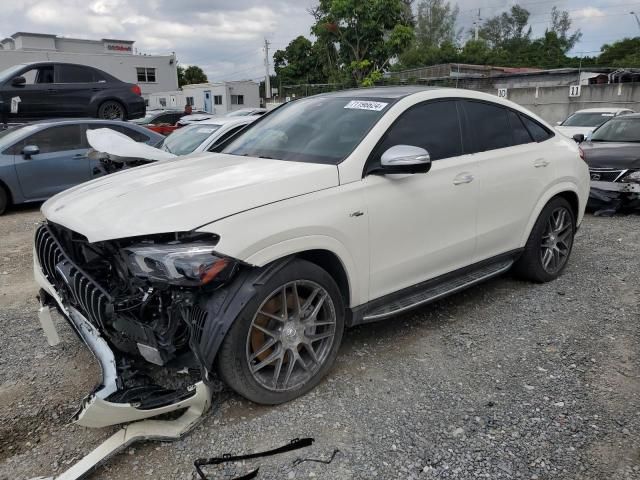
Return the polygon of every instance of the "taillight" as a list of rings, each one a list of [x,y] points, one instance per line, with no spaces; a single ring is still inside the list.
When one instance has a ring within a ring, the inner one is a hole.
[[[582,148],[580,147],[578,147],[579,153],[580,158],[584,161],[586,161],[584,152]]]
[[[141,96],[141,88],[136,84],[135,84],[131,87],[131,91],[135,94],[139,96]]]

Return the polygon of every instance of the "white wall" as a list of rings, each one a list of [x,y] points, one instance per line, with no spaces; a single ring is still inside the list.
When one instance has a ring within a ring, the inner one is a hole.
[[[141,88],[142,92],[145,97],[152,93],[174,90],[178,89],[176,63],[174,56],[151,56],[124,54],[71,53],[67,52],[41,51],[0,50],[0,71],[17,64],[42,61],[48,61],[74,63],[92,66],[106,72],[123,81],[138,84]],[[156,83],[146,83],[138,82],[137,77],[136,67],[147,67],[156,68]]]
[[[229,82],[188,85],[184,86],[182,91],[178,90],[174,91],[156,92],[149,96],[149,100],[148,109],[174,108],[182,110],[186,104],[186,97],[194,97],[193,110],[204,110],[205,104],[205,91],[209,90],[211,93],[211,100],[212,112],[220,116],[232,111],[244,108],[255,108],[260,107],[259,88],[257,83],[249,81],[241,81],[239,82]],[[244,103],[241,105],[233,105],[231,102],[231,95],[244,95]],[[172,108],[170,100],[171,96],[175,95],[177,106]],[[215,96],[221,96],[222,104],[216,105],[214,99]],[[164,98],[167,106],[165,107],[159,101]]]

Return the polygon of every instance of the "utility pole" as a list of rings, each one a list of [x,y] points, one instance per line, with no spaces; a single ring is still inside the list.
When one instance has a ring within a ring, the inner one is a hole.
[[[630,14],[634,16],[639,28],[640,28],[640,19],[639,19],[637,14],[633,11],[631,11]]]
[[[481,10],[479,7],[478,12],[477,18],[474,24],[474,40],[478,42],[479,36],[479,28],[481,20]]]
[[[264,49],[265,55],[264,59],[265,67],[265,101],[271,98],[270,74],[269,63],[269,49],[270,45],[269,41],[265,37],[264,45]]]

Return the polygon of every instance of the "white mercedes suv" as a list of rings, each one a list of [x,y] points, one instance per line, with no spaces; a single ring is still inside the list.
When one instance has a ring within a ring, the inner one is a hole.
[[[345,327],[390,318],[507,271],[538,283],[553,280],[565,269],[588,197],[590,176],[574,142],[554,133],[553,128],[529,111],[492,95],[454,89],[400,87],[345,91],[300,99],[274,110],[222,145],[217,153],[207,153],[132,169],[86,183],[53,197],[41,207],[46,219],[35,236],[35,274],[40,286],[43,309],[56,308],[66,316],[101,360],[104,371],[103,386],[95,393],[102,406],[123,403],[137,412],[125,418],[139,418],[189,397],[191,391],[136,384],[133,364],[155,364],[178,369],[195,368],[205,385],[217,375],[233,389],[254,402],[273,405],[293,399],[315,387],[334,363]]]

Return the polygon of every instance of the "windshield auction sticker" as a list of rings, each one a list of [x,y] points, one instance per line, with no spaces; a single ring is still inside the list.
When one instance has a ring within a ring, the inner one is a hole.
[[[379,111],[383,110],[388,104],[388,103],[372,101],[352,100],[343,108],[348,109],[353,109],[364,110]]]

